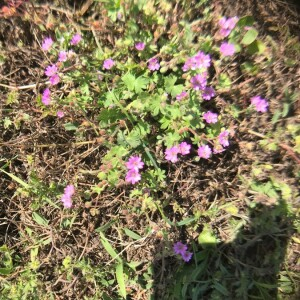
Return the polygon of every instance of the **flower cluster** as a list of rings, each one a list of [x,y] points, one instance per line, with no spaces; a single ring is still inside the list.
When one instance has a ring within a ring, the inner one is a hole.
[[[255,96],[250,99],[251,103],[255,108],[256,111],[261,112],[266,112],[268,108],[269,105],[266,99],[264,99],[259,96]]]
[[[47,88],[43,91],[42,98],[42,103],[47,106],[48,105],[50,105],[51,101],[51,97],[50,99],[51,93],[49,88]]]
[[[54,64],[55,65],[50,65],[46,67],[45,71],[45,75],[51,78],[49,79],[51,84],[54,85],[58,84],[60,82],[60,78],[58,74],[58,69],[56,65]]]
[[[200,51],[196,54],[197,55],[188,58],[182,68],[183,71],[185,72],[189,70],[203,69],[207,69],[211,64],[211,59],[209,54],[205,54],[204,52]]]
[[[227,37],[231,32],[234,28],[239,19],[235,16],[236,17],[229,18],[223,17],[219,20],[219,24],[220,28],[219,33],[222,37]]]
[[[78,34],[73,35],[73,36],[70,42],[71,45],[75,45],[79,44],[82,38],[80,34],[76,33]]]
[[[174,244],[173,249],[176,255],[181,255],[182,259],[186,262],[190,261],[192,257],[192,253],[188,251],[187,250],[187,245],[184,244],[180,242],[178,242]]]
[[[190,153],[191,145],[185,142],[183,142],[179,144],[165,150],[165,159],[174,163],[178,161],[178,154],[185,155],[189,154]]]
[[[74,185],[67,185],[65,189],[64,190],[64,194],[62,196],[61,200],[65,208],[71,208],[72,206],[72,197],[75,192],[75,190]]]
[[[139,170],[143,168],[144,164],[140,157],[138,156],[131,156],[127,162],[125,164],[128,170],[126,176],[125,180],[130,183],[133,184],[134,184],[141,180],[141,175],[139,172]]]

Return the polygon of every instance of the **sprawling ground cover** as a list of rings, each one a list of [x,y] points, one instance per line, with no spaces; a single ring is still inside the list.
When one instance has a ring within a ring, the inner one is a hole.
[[[49,4],[38,1],[11,1],[1,4],[0,41],[1,77],[0,164],[1,205],[0,216],[0,296],[4,299],[296,299],[299,291],[299,165],[300,161],[299,118],[300,45],[298,36],[299,20],[296,5],[274,1],[252,4],[248,1],[116,1],[54,1]]]

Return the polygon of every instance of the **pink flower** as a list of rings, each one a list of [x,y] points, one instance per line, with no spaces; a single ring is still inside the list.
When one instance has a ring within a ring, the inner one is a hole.
[[[180,101],[188,96],[188,93],[185,91],[181,92],[180,94],[176,95],[176,100]]]
[[[205,87],[202,93],[202,97],[203,99],[208,101],[213,97],[215,96],[215,90],[211,87]]]
[[[204,145],[199,147],[197,153],[198,151],[198,155],[200,158],[204,158],[207,159],[211,157],[212,153],[212,152],[211,148],[207,145]]]
[[[159,70],[160,68],[160,64],[158,63],[158,59],[156,58],[152,58],[151,60],[150,58],[148,65],[148,69],[152,71]]]
[[[45,38],[42,44],[42,49],[45,51],[49,51],[52,46],[53,42],[54,41],[50,38],[52,37],[48,37],[46,38]]]
[[[183,143],[180,143],[178,147],[179,149],[179,153],[183,155],[186,155],[190,153],[191,145],[185,142],[181,142]]]
[[[108,70],[112,68],[113,67],[115,63],[113,59],[109,58],[110,59],[106,59],[103,64],[103,68]]]
[[[67,185],[64,191],[64,195],[63,193],[61,200],[62,201],[65,208],[71,208],[72,204],[72,200],[71,198],[75,192],[75,189],[73,185]]]
[[[225,42],[223,42],[220,47],[220,51],[223,56],[233,56],[235,52],[235,48],[234,44],[229,43]]]
[[[230,18],[222,17],[219,21],[219,26],[221,27],[219,32],[222,37],[226,37],[230,34],[232,30],[235,26],[239,19],[235,16],[236,17]]]
[[[205,89],[207,82],[207,74],[206,72],[201,74],[196,74],[196,75],[192,77],[190,81],[195,91],[196,90],[201,90]]]
[[[252,105],[255,106],[255,110],[259,112],[267,112],[268,108],[269,105],[267,101],[259,96],[255,96],[250,99]]]
[[[193,56],[188,58],[182,68],[183,71],[185,72],[189,70],[203,69],[208,68],[211,64],[211,59],[209,54],[205,54],[204,52],[200,51],[195,55]]]
[[[68,55],[69,54],[65,51],[60,51],[58,56],[59,56],[58,60],[61,62],[63,62],[67,61]]]
[[[50,100],[50,95],[51,93],[49,88],[47,88],[43,91],[42,98],[42,103],[47,106],[48,105],[50,105],[51,99]]]
[[[129,169],[126,175],[126,179],[125,177],[126,182],[128,182],[132,184],[134,184],[141,180],[141,176],[139,172],[138,171],[134,169],[130,169],[130,171]]]
[[[133,170],[138,171],[143,168],[144,164],[141,159],[141,157],[137,156],[131,156],[128,161],[127,163],[126,161],[126,166],[129,170]]]
[[[145,47],[145,43],[141,42],[137,42],[135,45],[135,48],[139,51],[143,51]]]
[[[191,259],[193,254],[190,252],[187,251],[185,252],[181,255],[183,260],[186,262],[189,262]]]
[[[64,112],[59,110],[58,112],[57,110],[57,117],[59,118],[63,118],[64,116]]]
[[[211,123],[217,123],[218,121],[218,114],[214,113],[213,113],[210,111],[207,112],[203,114],[203,118],[206,122],[210,124]]]
[[[70,42],[71,45],[77,45],[81,40],[82,39],[80,34],[76,33],[78,34],[73,35],[73,36]]]
[[[226,150],[219,144],[218,144],[214,146],[213,152],[214,154],[218,154],[223,152]]]
[[[173,249],[175,253],[175,254],[182,255],[187,251],[187,245],[184,244],[180,242],[178,242],[174,244]]]
[[[219,138],[219,143],[224,147],[225,147],[229,146],[229,142],[228,139],[229,135],[229,131],[227,130],[222,131],[219,135],[218,140]]]
[[[58,69],[56,65],[55,64],[53,65],[50,66],[50,65],[46,68],[45,73],[46,76],[50,77],[54,75],[58,72]]]
[[[60,77],[56,74],[50,77],[50,83],[53,85],[55,85],[59,83],[60,81]]]
[[[167,148],[165,151],[165,159],[174,163],[178,161],[178,157],[177,156],[179,152],[179,148],[178,146],[174,146],[170,148]]]

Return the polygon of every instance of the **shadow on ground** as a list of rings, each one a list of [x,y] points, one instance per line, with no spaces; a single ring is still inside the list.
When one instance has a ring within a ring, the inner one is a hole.
[[[155,270],[156,277],[155,282],[155,294],[152,299],[196,300],[201,299],[270,299],[278,299],[278,274],[283,263],[289,238],[292,232],[292,221],[284,201],[280,201],[279,205],[273,206],[258,204],[249,210],[249,217],[232,242],[228,243],[208,244],[202,244],[189,263],[169,261],[165,261],[165,270],[161,268],[162,263],[157,263]],[[167,278],[161,276],[162,272],[171,276]]]

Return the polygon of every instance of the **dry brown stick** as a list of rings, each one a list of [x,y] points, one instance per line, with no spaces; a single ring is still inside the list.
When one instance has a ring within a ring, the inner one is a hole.
[[[286,151],[289,156],[292,157],[300,166],[300,160],[298,156],[296,154],[291,147],[283,143],[278,143],[279,146]],[[274,140],[269,138],[266,136],[262,134],[256,132],[252,130],[248,130],[248,134],[249,133],[253,135],[257,136],[264,139],[268,139],[270,142],[274,142]]]

